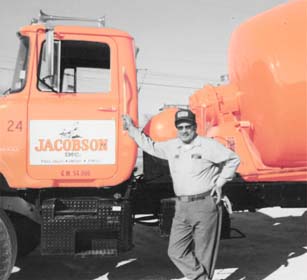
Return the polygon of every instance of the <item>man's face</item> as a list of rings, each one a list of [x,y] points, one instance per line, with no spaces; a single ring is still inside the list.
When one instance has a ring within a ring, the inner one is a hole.
[[[187,144],[191,143],[192,141],[196,136],[196,125],[188,122],[183,122],[177,125],[177,134],[181,141]]]

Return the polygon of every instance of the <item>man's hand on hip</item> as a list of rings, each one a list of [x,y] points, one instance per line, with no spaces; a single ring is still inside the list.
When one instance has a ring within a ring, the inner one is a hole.
[[[216,197],[216,204],[217,204],[221,201],[222,193],[222,187],[218,186],[215,186],[211,191],[210,195],[213,197]]]

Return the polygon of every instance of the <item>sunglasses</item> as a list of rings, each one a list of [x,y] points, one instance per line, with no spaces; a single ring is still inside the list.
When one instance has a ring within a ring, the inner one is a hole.
[[[191,130],[193,127],[193,125],[184,125],[180,126],[181,125],[177,126],[177,130],[182,131],[183,129],[187,130]]]

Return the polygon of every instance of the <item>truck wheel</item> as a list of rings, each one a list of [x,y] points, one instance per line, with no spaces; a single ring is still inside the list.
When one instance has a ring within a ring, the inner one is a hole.
[[[17,252],[17,240],[15,231],[13,226],[10,220],[4,211],[0,208],[0,280],[7,280],[9,277],[16,260]]]
[[[12,213],[11,217],[10,215],[11,220],[16,232],[18,248],[17,257],[18,259],[27,255],[35,249],[39,243],[40,239],[40,225],[36,223],[30,219],[26,217],[16,213]]]

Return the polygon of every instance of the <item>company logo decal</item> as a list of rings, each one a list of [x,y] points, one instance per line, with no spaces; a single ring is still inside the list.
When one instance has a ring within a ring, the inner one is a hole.
[[[115,120],[82,120],[78,121],[56,120],[32,120],[30,123],[30,165],[79,165],[115,164]]]

